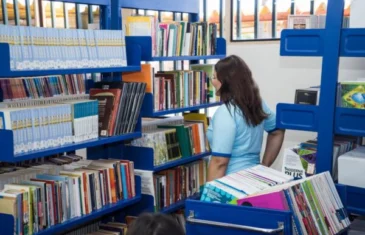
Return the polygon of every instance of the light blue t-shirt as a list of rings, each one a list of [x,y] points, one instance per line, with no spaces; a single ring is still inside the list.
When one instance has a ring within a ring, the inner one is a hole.
[[[254,166],[260,164],[260,153],[262,145],[264,131],[271,132],[275,130],[276,126],[276,114],[270,110],[263,101],[263,111],[269,115],[260,125],[254,127],[248,125],[242,115],[241,111],[237,106],[236,110],[232,104],[229,108],[225,105],[221,105],[217,110],[213,116],[207,131],[207,135],[212,151],[212,156],[223,157],[230,158],[226,173],[228,174]]]

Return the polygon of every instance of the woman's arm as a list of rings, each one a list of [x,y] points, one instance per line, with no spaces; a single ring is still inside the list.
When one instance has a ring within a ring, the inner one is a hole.
[[[222,177],[225,176],[226,170],[229,162],[229,158],[224,157],[220,157],[212,156],[208,167],[208,177],[207,181],[209,182]]]
[[[286,130],[276,130],[268,134],[265,152],[263,158],[262,165],[269,167],[273,164],[277,157],[279,153],[284,139],[285,131]]]

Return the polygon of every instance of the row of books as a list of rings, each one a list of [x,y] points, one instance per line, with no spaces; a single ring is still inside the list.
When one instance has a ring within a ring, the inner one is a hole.
[[[10,44],[10,60],[11,70],[33,70],[77,68],[100,67],[118,67],[127,65],[126,49],[124,32],[120,30],[95,30],[73,29],[39,28],[41,27],[19,26],[1,25],[0,30],[0,42]]]
[[[155,212],[159,211],[191,196],[198,194],[206,182],[207,178],[207,172],[208,160],[204,159],[193,163],[164,171],[158,173],[154,175],[153,181],[155,192]]]
[[[266,167],[261,165],[258,165],[253,167],[242,170],[232,174],[227,175],[223,177],[206,183],[202,194],[200,200],[207,202],[218,203],[233,204],[237,205],[238,201],[239,200],[248,196],[270,188],[279,185],[292,181],[294,178],[271,168]]]
[[[71,100],[56,104],[50,105],[25,107],[19,108],[4,108],[0,109],[0,116],[1,118],[0,129],[13,130],[14,154],[22,153],[52,147],[98,138],[98,101],[90,100]]]
[[[291,148],[286,148],[284,151],[282,168],[282,172],[288,175],[292,176],[297,179],[304,178],[316,174],[316,168],[317,152],[318,144],[317,140],[309,140]],[[338,177],[338,158],[345,153],[348,152],[357,147],[357,137],[338,136],[334,136],[333,155],[333,163],[332,176],[336,181]]]
[[[190,70],[164,71],[159,71],[156,73],[150,64],[144,64],[140,66],[142,71],[129,73],[123,73],[122,81],[131,82],[142,82],[147,83],[146,92],[153,94],[153,105],[154,111],[160,111],[168,109],[188,107],[201,104],[219,102],[219,98],[216,94],[216,91],[211,81],[214,75],[214,64],[201,64],[191,65]]]
[[[29,99],[36,99],[70,95],[81,95],[86,93],[85,83],[88,78],[86,74],[75,74],[71,75],[64,75],[52,76],[40,77],[8,79],[0,79],[0,88],[3,95],[3,101],[11,101]]]
[[[113,136],[133,132],[137,124],[145,93],[146,87],[146,83],[130,82],[96,82],[94,88],[90,89],[90,99],[94,99],[99,101],[99,126],[100,136]]]
[[[238,200],[238,205],[277,210],[288,211],[290,210],[293,214],[293,234],[299,235],[310,234],[339,234],[350,226],[350,221],[347,213],[342,203],[329,172],[326,172],[306,178],[286,183],[259,192]]]
[[[205,114],[187,114],[183,117],[173,118],[142,118],[142,137],[131,141],[130,145],[138,147],[143,147],[152,148],[154,151],[154,165],[157,166],[177,159],[189,157],[210,151],[209,145],[204,132],[207,130],[207,119]],[[145,125],[147,128],[143,129]]]
[[[82,161],[74,162],[61,168],[57,174],[34,174],[34,169],[43,168],[47,169],[54,165],[45,165],[33,167],[17,172],[16,182],[5,184],[3,189],[0,193],[0,213],[13,215],[15,219],[15,234],[27,234],[31,235],[44,230],[54,225],[59,224],[80,216],[86,215],[107,205],[135,197],[135,189],[134,166],[133,162],[125,160],[105,159],[90,161]],[[15,173],[7,173],[2,175],[5,177],[9,174]],[[31,178],[25,178],[30,175],[35,176]]]
[[[126,36],[152,36],[152,56],[187,56],[216,55],[217,45],[216,41],[217,37],[217,26],[215,23],[201,22],[192,23],[183,21],[179,22],[158,22],[155,16],[143,16],[138,15],[127,17],[126,24]]]

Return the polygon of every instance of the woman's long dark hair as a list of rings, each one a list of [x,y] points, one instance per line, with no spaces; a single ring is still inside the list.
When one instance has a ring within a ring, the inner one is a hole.
[[[218,92],[222,100],[227,106],[232,105],[236,108],[238,107],[241,111],[248,125],[255,126],[259,125],[267,116],[262,107],[262,102],[258,86],[257,85],[252,77],[251,71],[245,62],[237,56],[231,55],[219,61],[215,66],[215,70],[217,75],[217,79],[221,82],[221,87]]]

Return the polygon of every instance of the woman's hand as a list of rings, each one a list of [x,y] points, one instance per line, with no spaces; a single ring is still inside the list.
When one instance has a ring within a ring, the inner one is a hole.
[[[229,158],[225,157],[222,157],[212,156],[208,167],[208,177],[207,181],[209,182],[222,177],[225,176],[226,170],[229,162]]]

